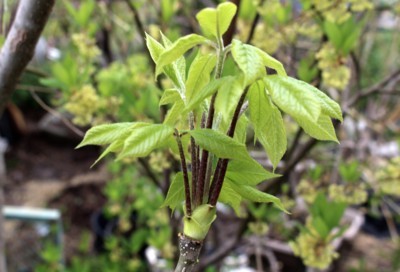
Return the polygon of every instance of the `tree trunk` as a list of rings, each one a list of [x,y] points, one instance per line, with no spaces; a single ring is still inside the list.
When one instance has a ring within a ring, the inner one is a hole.
[[[20,0],[16,15],[13,23],[2,48],[0,54],[0,116],[2,115],[5,107],[11,97],[17,83],[23,71],[32,58],[35,50],[36,44],[45,25],[53,7],[55,0]],[[0,271],[6,272],[5,256],[4,251],[4,239],[3,216],[2,212],[3,208],[3,187],[5,175],[5,170],[0,180],[0,267]]]

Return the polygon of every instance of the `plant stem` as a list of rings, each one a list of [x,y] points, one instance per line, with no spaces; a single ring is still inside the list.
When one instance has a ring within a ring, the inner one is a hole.
[[[186,212],[186,216],[190,216],[192,212],[191,205],[191,201],[190,190],[188,174],[187,168],[186,161],[179,132],[176,128],[175,130],[175,135],[177,142],[179,150],[181,165],[183,173],[185,192],[185,198],[186,204],[185,202]]]
[[[202,241],[196,240],[186,236],[182,234],[179,234],[179,244],[180,256],[177,265],[175,269],[175,272],[194,272],[195,266],[197,265],[199,258],[200,253],[202,246]]]
[[[228,159],[219,159],[217,165],[216,169],[214,173],[213,181],[210,190],[209,199],[208,203],[213,206],[215,206],[218,200],[222,187],[227,168],[229,161]],[[238,120],[240,116],[241,109],[243,104],[249,88],[247,86],[240,98],[235,110],[230,126],[227,133],[228,136],[233,138],[235,130]]]
[[[198,157],[197,149],[195,141],[193,137],[190,137],[191,145],[190,152],[191,150],[191,161],[192,181],[192,196],[193,198],[196,196],[197,184],[197,155]],[[194,116],[193,112],[190,112],[189,121],[190,130],[193,130],[194,128]],[[193,204],[195,208],[195,203],[193,203]],[[193,199],[192,200],[195,202],[195,200]]]
[[[204,195],[205,188],[205,184],[210,182],[206,182],[206,176],[208,165],[212,162],[209,159],[209,152],[203,149],[201,158],[200,169],[197,184],[196,194],[195,198],[195,202],[197,206],[202,204],[205,193]],[[225,56],[226,53],[223,46],[223,42],[219,39],[218,59],[215,74],[215,79],[220,78],[222,73]],[[212,96],[207,117],[206,128],[212,128],[215,110],[215,102],[218,91]]]

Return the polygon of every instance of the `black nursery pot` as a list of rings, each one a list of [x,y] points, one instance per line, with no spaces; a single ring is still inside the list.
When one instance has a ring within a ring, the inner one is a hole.
[[[389,238],[390,236],[390,232],[386,220],[382,214],[375,216],[366,213],[365,218],[365,222],[362,228],[363,231],[378,238]],[[400,232],[400,224],[396,222],[395,225],[398,232]]]
[[[105,243],[107,238],[113,235],[117,235],[116,231],[118,227],[119,219],[118,217],[107,217],[103,209],[96,211],[91,215],[90,221],[91,227],[94,237],[94,242],[93,247],[96,253],[104,253],[108,252],[107,247],[106,249]],[[138,226],[137,221],[137,217],[136,213],[131,213],[130,221],[132,228],[128,231],[122,234],[118,233],[128,239],[134,233]],[[138,252],[139,256],[144,259],[145,257],[145,250],[149,246],[145,244]]]

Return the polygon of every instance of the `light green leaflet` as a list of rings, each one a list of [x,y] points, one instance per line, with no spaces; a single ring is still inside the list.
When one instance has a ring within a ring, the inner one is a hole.
[[[180,69],[178,69],[177,65],[172,64],[168,64],[168,65],[163,66],[162,70],[173,83],[177,89],[181,92],[184,90],[184,75]],[[146,44],[152,58],[155,63],[157,63],[157,61],[161,54],[166,50],[162,44],[161,44],[153,38],[146,33]]]
[[[279,209],[287,213],[286,209],[283,206],[279,198],[278,198],[274,196],[263,192],[259,190],[255,187],[247,185],[242,185],[230,180],[231,179],[226,179],[226,180],[233,190],[237,192],[243,199],[246,199],[255,202],[272,203]]]
[[[224,181],[220,195],[218,201],[219,201],[228,205],[231,206],[237,215],[240,216],[242,215],[241,212],[240,206],[242,201],[242,197],[234,190],[232,188],[228,182]]]
[[[266,75],[265,67],[261,58],[255,49],[255,48],[249,45],[245,44],[238,40],[234,39],[232,42],[232,55],[235,61],[243,73],[245,81],[245,85],[249,85]]]
[[[75,148],[79,148],[88,145],[104,145],[109,144],[113,142],[119,138],[125,131],[131,130],[141,126],[146,123],[143,123],[123,122],[125,123],[106,124],[100,125],[92,128],[87,131],[84,138],[80,144]]]
[[[232,138],[218,131],[210,129],[196,129],[188,131],[188,132],[195,140],[198,145],[202,148],[216,155],[218,158],[239,159],[247,158],[249,156],[245,146]]]
[[[229,162],[226,174],[226,177],[238,184],[254,186],[259,184],[261,182],[273,178],[279,177],[280,175],[272,173],[268,171],[262,166],[252,158],[248,160],[233,160]]]
[[[208,39],[202,36],[195,34],[190,34],[183,37],[174,42],[171,46],[161,53],[156,62],[157,65],[156,70],[156,77],[163,71],[164,66],[170,64],[184,55],[185,52],[197,45],[204,43],[208,41]]]
[[[176,89],[168,89],[164,91],[162,96],[159,102],[159,106],[160,106],[177,102],[177,101],[181,100],[181,97],[179,91]]]
[[[161,207],[168,207],[172,210],[174,210],[177,206],[181,205],[185,198],[184,191],[184,181],[182,172],[178,172],[173,179],[170,186],[166,197]]]
[[[254,129],[256,137],[263,146],[267,154],[275,169],[281,159],[286,151],[287,145],[286,133],[283,120],[279,110],[272,102],[269,96],[267,96],[262,82],[258,81],[251,86],[248,95],[249,102],[250,120]]]
[[[204,33],[209,36],[213,36],[214,38],[219,39],[227,31],[232,20],[236,12],[237,9],[235,4],[228,2],[226,2],[219,5],[216,9],[212,8],[206,8],[200,11],[196,16],[197,19]]]
[[[169,138],[173,136],[174,129],[169,126],[161,124],[154,124],[137,129],[125,140],[123,148],[117,159],[121,159],[129,156],[136,157],[142,157],[146,156],[155,149],[163,146],[165,141]]]
[[[187,80],[186,81],[186,98],[189,102],[195,93],[196,95],[210,80],[210,74],[214,68],[216,64],[216,55],[212,54],[202,55],[199,53],[194,60],[190,67]]]
[[[264,77],[264,82],[265,86],[273,101],[279,108],[293,117],[300,119],[304,119],[308,120],[317,121],[321,112],[321,104],[319,100],[316,96],[309,92],[305,90],[302,84],[298,84],[298,81],[285,80],[290,77],[270,76]]]
[[[330,117],[324,114],[321,114],[316,123],[305,119],[298,119],[294,118],[299,125],[304,129],[304,131],[312,137],[316,139],[321,140],[333,141],[339,143],[338,139],[337,139],[335,130],[331,120]]]

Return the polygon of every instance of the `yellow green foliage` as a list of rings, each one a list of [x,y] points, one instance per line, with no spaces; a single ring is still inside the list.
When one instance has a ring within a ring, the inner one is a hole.
[[[351,17],[351,12],[361,12],[372,9],[374,4],[369,0],[341,0],[337,1],[327,0],[311,0],[311,3],[315,8],[326,20],[337,23],[343,23]]]
[[[150,164],[153,170],[159,173],[160,173],[165,169],[171,168],[170,167],[171,165],[170,160],[167,159],[165,152],[159,151],[157,151],[150,154],[149,164]]]
[[[400,157],[396,157],[392,159],[391,159],[388,164],[387,166],[382,168],[378,171],[377,172],[375,177],[378,182],[377,186],[378,186],[379,191],[385,194],[397,196],[400,196],[400,167],[399,169],[400,161]]]
[[[94,39],[89,37],[87,34],[83,33],[76,33],[72,35],[72,39],[73,43],[77,48],[80,55],[82,57],[86,60],[90,61],[95,59],[96,58],[101,55],[100,49],[96,46],[95,41]]]
[[[305,265],[310,267],[314,267],[320,269],[326,269],[332,262],[335,259],[339,256],[333,247],[330,238],[326,239],[321,238],[317,231],[313,227],[308,219],[307,226],[307,231],[302,231],[299,235],[296,240],[289,243],[295,255],[301,257]]]
[[[297,189],[297,193],[308,203],[313,203],[318,193],[317,187],[319,186],[318,181],[311,181],[304,179],[302,179],[298,185],[296,189]]]
[[[345,184],[331,184],[328,189],[330,199],[336,202],[343,202],[347,204],[355,205],[360,204],[365,202],[367,198],[367,193],[365,184],[361,183],[349,183]]]
[[[94,113],[98,110],[100,98],[97,94],[95,90],[92,85],[87,84],[73,93],[70,97],[69,101],[65,104],[64,108],[72,114],[74,115],[73,122],[78,125],[84,126],[92,123]]]
[[[350,80],[351,74],[350,68],[345,65],[347,61],[345,57],[340,56],[340,55],[331,44],[327,42],[321,48],[316,55],[318,62],[318,66],[322,71],[322,76],[324,84],[328,86],[342,90],[347,86]]]
[[[253,233],[257,235],[262,236],[267,234],[269,230],[269,227],[267,223],[260,221],[256,221],[254,222],[250,222],[248,225],[249,230]]]

